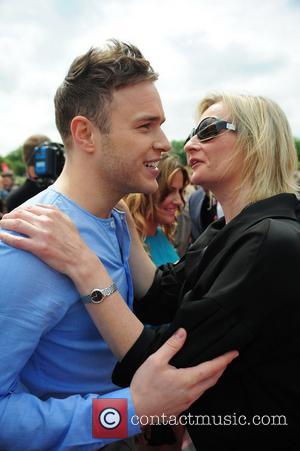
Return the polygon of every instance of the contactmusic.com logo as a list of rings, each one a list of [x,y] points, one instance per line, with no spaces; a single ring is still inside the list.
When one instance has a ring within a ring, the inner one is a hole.
[[[92,407],[92,429],[93,437],[98,438],[119,438],[117,439],[127,438],[128,434],[128,399],[108,398],[106,399],[94,399]]]

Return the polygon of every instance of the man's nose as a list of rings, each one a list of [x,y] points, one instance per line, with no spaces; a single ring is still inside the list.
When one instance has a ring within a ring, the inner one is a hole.
[[[171,145],[165,134],[162,130],[160,130],[160,134],[157,140],[153,145],[153,146],[156,150],[160,150],[162,152],[167,152],[171,149]]]

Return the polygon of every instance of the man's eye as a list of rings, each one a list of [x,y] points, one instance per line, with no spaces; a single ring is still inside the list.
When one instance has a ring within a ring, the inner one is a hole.
[[[139,128],[142,128],[149,129],[151,125],[150,123],[144,123],[146,124],[142,124]]]

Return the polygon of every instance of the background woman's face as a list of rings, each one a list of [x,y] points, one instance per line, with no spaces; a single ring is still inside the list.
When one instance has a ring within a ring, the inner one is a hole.
[[[213,191],[216,186],[225,183],[234,183],[239,179],[240,173],[240,163],[236,159],[232,162],[232,157],[237,138],[236,132],[226,130],[222,130],[217,136],[210,140],[202,142],[195,136],[189,140],[185,147],[189,163],[193,171],[191,178],[192,183],[202,186]],[[231,118],[227,108],[221,101],[210,106],[201,116],[199,121],[207,117],[214,117],[231,122]]]
[[[169,188],[169,192],[167,195],[158,206],[159,207],[155,216],[155,222],[159,225],[170,225],[174,223],[176,219],[176,215],[178,211],[183,205],[182,195],[184,187],[184,179],[181,170],[178,170],[173,176],[171,180]]]

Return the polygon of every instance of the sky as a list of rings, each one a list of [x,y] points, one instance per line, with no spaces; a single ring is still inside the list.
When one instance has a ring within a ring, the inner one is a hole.
[[[61,142],[54,120],[53,97],[74,58],[84,53],[91,47],[102,47],[110,37],[136,44],[159,74],[158,86],[167,119],[163,128],[169,139],[183,140],[197,121],[195,114],[197,103],[208,92],[223,90],[267,96],[278,102],[288,116],[294,136],[300,138],[300,0],[79,0],[0,0],[0,155],[4,155],[17,148],[33,133],[46,134],[53,141]]]

